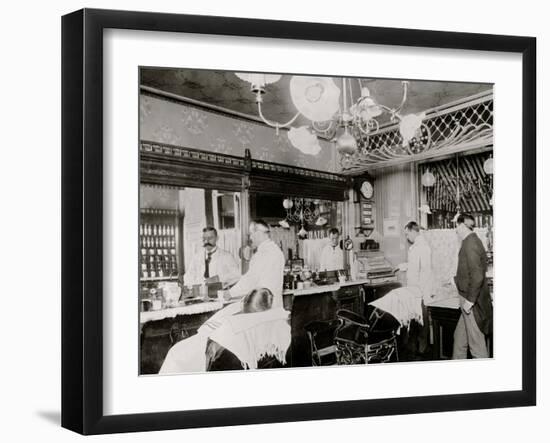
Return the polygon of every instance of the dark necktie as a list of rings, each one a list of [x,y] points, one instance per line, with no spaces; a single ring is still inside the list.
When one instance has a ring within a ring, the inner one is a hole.
[[[204,278],[209,278],[209,266],[211,259],[212,252],[207,252],[207,256],[205,259],[205,267]]]

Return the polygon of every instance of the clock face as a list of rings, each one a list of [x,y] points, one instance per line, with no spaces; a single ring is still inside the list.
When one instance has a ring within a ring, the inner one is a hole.
[[[373,185],[368,181],[364,181],[361,186],[360,191],[364,198],[368,199],[372,198],[374,190],[373,189]]]

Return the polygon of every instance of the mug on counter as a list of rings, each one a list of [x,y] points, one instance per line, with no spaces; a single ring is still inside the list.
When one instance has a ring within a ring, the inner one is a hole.
[[[152,301],[149,299],[142,299],[141,302],[141,310],[142,312],[146,312],[152,310]]]

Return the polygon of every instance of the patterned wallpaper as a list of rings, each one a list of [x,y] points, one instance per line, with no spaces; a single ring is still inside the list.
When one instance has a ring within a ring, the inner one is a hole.
[[[178,207],[178,190],[174,189],[157,186],[150,186],[141,184],[140,187],[140,208],[145,209],[161,209],[176,210]]]
[[[281,130],[277,136],[274,129],[261,124],[226,116],[181,103],[145,94],[140,94],[140,139],[239,156],[243,157],[246,148],[250,149],[252,158],[255,159],[331,172],[338,172],[337,155],[332,145],[326,141],[320,140],[322,151],[314,156],[301,153],[289,143],[286,130]]]

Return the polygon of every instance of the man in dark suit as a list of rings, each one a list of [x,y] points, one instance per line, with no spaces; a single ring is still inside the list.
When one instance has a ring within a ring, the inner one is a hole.
[[[462,213],[457,219],[457,226],[456,231],[462,241],[459,253],[457,272],[454,280],[460,296],[461,304],[461,315],[454,333],[453,359],[466,359],[468,348],[473,358],[485,358],[489,357],[486,341],[486,337],[492,333],[493,310],[488,283],[486,279],[487,261],[486,251],[480,239],[473,231],[475,222],[472,216]]]

